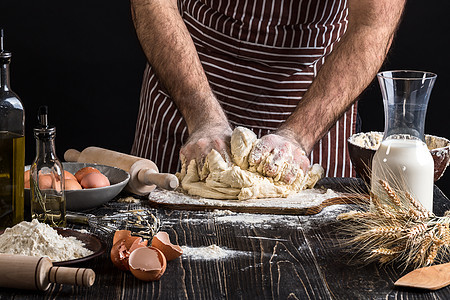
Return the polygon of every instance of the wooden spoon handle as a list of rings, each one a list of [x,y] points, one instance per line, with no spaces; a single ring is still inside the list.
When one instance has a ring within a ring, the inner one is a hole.
[[[393,284],[396,286],[419,288],[432,290],[436,290],[444,287],[450,284],[450,263],[444,263],[446,264],[435,265],[427,267],[420,268],[410,272],[399,279]]]

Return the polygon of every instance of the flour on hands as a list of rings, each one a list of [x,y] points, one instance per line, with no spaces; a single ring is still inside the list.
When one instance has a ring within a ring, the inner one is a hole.
[[[231,146],[232,164],[226,162],[220,154],[214,148],[207,156],[203,167],[199,173],[196,161],[192,159],[188,164],[186,160],[182,159],[182,168],[180,172],[176,174],[181,183],[181,187],[189,194],[206,198],[221,199],[237,199],[242,200],[254,198],[268,198],[285,197],[305,189],[314,187],[317,181],[323,177],[324,171],[320,165],[314,164],[306,173],[300,170],[291,184],[287,184],[280,180],[280,176],[264,177],[257,169],[259,165],[253,165],[249,163],[249,154],[258,142],[257,136],[249,129],[242,127],[238,127],[234,129],[231,139]],[[283,170],[280,167],[280,175]]]

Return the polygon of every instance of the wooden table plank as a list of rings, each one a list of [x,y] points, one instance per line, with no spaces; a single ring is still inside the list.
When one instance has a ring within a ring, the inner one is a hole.
[[[318,214],[310,216],[272,215],[264,215],[214,211],[210,212],[199,211],[153,210],[161,220],[163,230],[169,233],[172,242],[183,246],[194,247],[208,246],[214,244],[235,254],[222,259],[198,259],[185,255],[169,262],[165,273],[158,282],[141,282],[128,272],[123,272],[115,268],[109,259],[109,247],[111,247],[111,238],[107,239],[108,250],[104,255],[76,266],[93,268],[97,274],[95,286],[88,288],[54,285],[46,292],[40,292],[5,289],[0,289],[0,299],[159,299],[450,299],[450,287],[432,292],[394,288],[392,283],[405,272],[392,267],[382,268],[375,264],[364,266],[350,261],[351,254],[347,253],[339,240],[340,225],[335,219],[338,214],[351,208],[347,205],[336,205],[326,208]],[[450,207],[450,203],[440,191],[435,191],[435,197],[439,198],[435,206],[441,214]],[[350,184],[348,180],[330,180],[337,187],[344,189]],[[104,214],[107,208],[93,211],[99,214]],[[117,208],[122,206],[111,202],[111,207]],[[351,185],[359,185],[354,180],[350,180]],[[145,205],[145,198],[140,201]]]

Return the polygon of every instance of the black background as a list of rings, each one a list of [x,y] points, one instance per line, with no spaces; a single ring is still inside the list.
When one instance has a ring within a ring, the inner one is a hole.
[[[0,27],[4,27],[6,36],[5,48],[14,53],[11,68],[11,87],[22,99],[26,112],[26,163],[31,164],[35,154],[35,144],[32,131],[37,122],[36,114],[39,105],[49,105],[49,122],[57,127],[56,150],[61,160],[65,151],[70,148],[81,150],[88,146],[94,145],[126,153],[130,152],[133,139],[139,101],[139,95],[142,75],[145,65],[145,58],[135,34],[131,19],[128,1],[86,0],[70,1],[46,0],[0,0]],[[449,138],[447,91],[450,84],[450,75],[447,69],[448,38],[450,29],[447,16],[450,6],[447,1],[409,1],[395,41],[383,69],[409,69],[429,71],[439,74],[429,104],[425,129],[426,133]],[[384,131],[384,120],[382,102],[378,84],[375,80],[360,97],[359,106],[363,131]],[[450,175],[448,171],[437,183],[446,195],[450,195]]]

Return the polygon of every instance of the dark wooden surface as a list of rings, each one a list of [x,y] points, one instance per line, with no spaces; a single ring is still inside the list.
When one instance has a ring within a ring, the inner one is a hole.
[[[342,247],[339,237],[340,225],[335,219],[338,214],[352,208],[348,205],[334,205],[323,209],[319,214],[308,216],[282,216],[196,211],[188,211],[152,209],[161,220],[163,230],[168,232],[173,243],[190,247],[200,247],[215,244],[227,250],[232,250],[235,255],[220,259],[199,260],[185,255],[168,263],[166,271],[159,281],[146,283],[138,280],[131,273],[120,271],[113,266],[109,258],[109,249],[112,240],[107,238],[108,248],[105,254],[78,266],[92,268],[96,273],[96,281],[93,287],[88,288],[54,285],[46,292],[27,291],[1,288],[0,299],[61,299],[65,298],[78,299],[450,299],[450,287],[433,292],[393,287],[393,282],[407,272],[391,266],[382,268],[375,264],[363,265]],[[450,201],[435,187],[435,212],[441,214],[450,207]],[[333,180],[331,181],[345,186],[358,184],[357,179]],[[145,205],[144,198],[140,205]],[[96,213],[103,213],[101,208]]]

